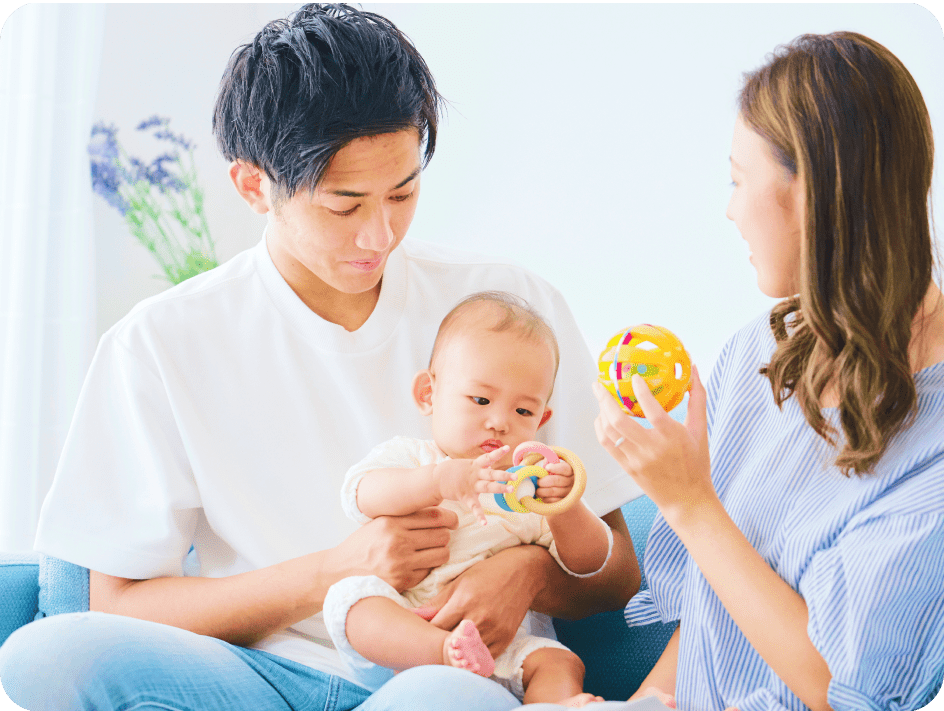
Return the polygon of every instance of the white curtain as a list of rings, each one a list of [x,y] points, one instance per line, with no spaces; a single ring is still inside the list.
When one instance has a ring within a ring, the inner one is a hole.
[[[80,388],[94,350],[96,322],[91,187],[87,151],[99,76],[105,5],[32,3],[19,8],[6,20],[0,33],[0,553],[31,550],[39,510],[52,478]]]

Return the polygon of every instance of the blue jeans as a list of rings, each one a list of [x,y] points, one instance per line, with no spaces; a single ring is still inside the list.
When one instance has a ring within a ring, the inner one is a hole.
[[[417,667],[399,674],[373,694],[352,683],[262,651],[247,649],[172,627],[130,618],[91,612],[50,617],[18,629],[0,648],[0,679],[7,695],[18,705],[30,711],[308,711],[501,711],[520,707],[515,697],[496,683],[466,671],[444,666]]]

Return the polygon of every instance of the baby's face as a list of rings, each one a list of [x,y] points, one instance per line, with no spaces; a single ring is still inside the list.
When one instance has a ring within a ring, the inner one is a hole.
[[[539,340],[524,340],[520,335],[476,329],[453,336],[437,356],[432,391],[432,430],[437,445],[450,457],[472,459],[505,445],[510,445],[510,451],[494,468],[506,469],[511,465],[511,454],[519,443],[534,439],[542,420],[553,384],[555,365],[551,346]]]

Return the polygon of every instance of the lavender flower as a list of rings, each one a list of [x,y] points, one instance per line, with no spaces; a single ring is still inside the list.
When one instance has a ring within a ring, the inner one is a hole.
[[[93,191],[100,195],[124,216],[130,210],[130,205],[120,192],[123,176],[117,159],[119,150],[115,134],[117,130],[114,126],[107,126],[101,121],[92,127],[92,138],[88,146]]]
[[[123,216],[130,230],[139,241],[154,254],[164,273],[164,278],[175,284],[218,265],[215,249],[203,211],[203,192],[198,186],[193,154],[194,145],[184,137],[168,130],[169,119],[155,115],[141,122],[136,130],[158,129],[153,132],[155,138],[168,141],[185,152],[183,156],[179,150],[165,152],[147,162],[125,153],[117,139],[117,128],[100,121],[93,126],[88,147],[93,191],[100,195]]]
[[[172,133],[172,132],[165,128],[164,130],[158,131],[153,134],[157,139],[166,140],[186,150],[192,150],[195,146],[181,135]]]
[[[155,115],[141,122],[135,129],[141,131],[157,126],[165,127],[169,123],[169,119]]]

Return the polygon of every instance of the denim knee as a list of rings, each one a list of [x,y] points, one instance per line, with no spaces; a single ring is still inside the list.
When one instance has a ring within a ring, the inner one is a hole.
[[[517,698],[498,683],[465,670],[443,665],[418,666],[403,671],[388,682],[356,711],[441,711],[446,708],[455,711],[508,711],[522,706]]]
[[[137,705],[143,707],[178,708],[183,707],[168,680],[187,673],[188,665],[183,655],[196,653],[202,661],[213,661],[222,670],[242,664],[216,641],[175,628],[130,618],[93,612],[56,615],[31,623],[17,630],[0,649],[0,676],[7,695],[20,706],[31,711],[105,711]]]
[[[45,618],[17,629],[0,648],[0,677],[6,694],[18,705],[30,711],[41,711],[54,709],[71,710],[84,708],[77,689],[83,688],[82,678],[88,671],[89,656],[77,653],[74,637],[86,626],[85,612]]]

